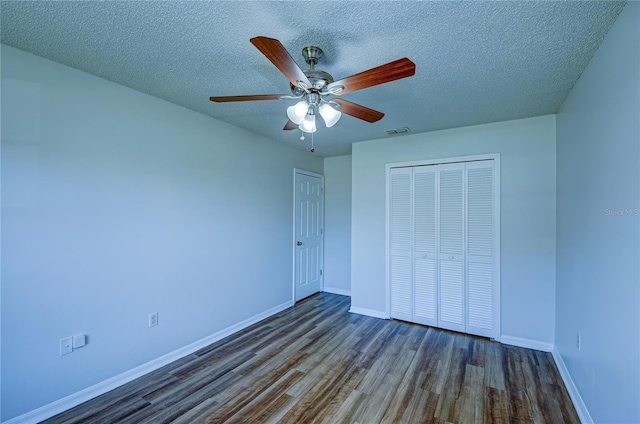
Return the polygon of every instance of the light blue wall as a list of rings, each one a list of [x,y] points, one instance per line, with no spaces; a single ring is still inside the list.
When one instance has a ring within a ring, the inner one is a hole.
[[[2,45],[2,392],[2,421],[20,415],[140,365],[292,299],[292,219],[293,167],[323,173],[323,160],[202,115],[115,84]],[[67,356],[59,356],[59,338],[81,333],[88,334],[88,345]],[[158,311],[160,326],[148,329],[147,314]]]
[[[640,3],[629,1],[565,102],[557,118],[557,276],[556,345],[593,420],[598,423],[640,423],[640,144]],[[578,351],[575,341],[579,332],[582,338],[582,349]]]
[[[325,246],[324,267],[325,273],[324,284],[326,290],[338,292],[349,292],[351,287],[351,196],[351,155],[344,156],[324,158],[325,186]]]
[[[555,115],[454,129],[358,143],[353,144],[352,175],[352,307],[384,312],[386,308],[385,277],[385,165],[391,163],[494,153],[501,153],[501,277],[502,335],[552,345],[554,337],[555,307]]]

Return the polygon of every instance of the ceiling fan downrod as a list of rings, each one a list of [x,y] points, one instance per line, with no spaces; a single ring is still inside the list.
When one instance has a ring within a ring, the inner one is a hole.
[[[315,46],[307,46],[302,49],[302,54],[304,58],[306,63],[310,65],[310,70],[314,70],[315,66],[320,58],[322,57],[323,53],[322,48]]]

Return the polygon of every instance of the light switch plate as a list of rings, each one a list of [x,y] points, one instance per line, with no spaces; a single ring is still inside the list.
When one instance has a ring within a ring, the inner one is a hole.
[[[68,337],[60,339],[60,354],[61,356],[66,355],[72,353],[73,349],[73,346],[72,337]]]

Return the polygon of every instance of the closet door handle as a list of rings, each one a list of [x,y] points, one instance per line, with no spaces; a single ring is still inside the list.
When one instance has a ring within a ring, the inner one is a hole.
[[[297,244],[299,246],[303,244],[302,242],[298,241]]]

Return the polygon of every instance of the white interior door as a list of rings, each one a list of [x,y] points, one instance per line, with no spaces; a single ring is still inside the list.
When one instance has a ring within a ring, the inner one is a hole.
[[[465,239],[464,228],[464,164],[456,163],[439,165],[439,279],[440,283],[439,298],[439,314],[438,327],[461,332],[465,332],[465,325],[464,314],[465,310],[464,279],[464,243]]]
[[[412,270],[411,256],[412,222],[411,209],[412,199],[412,168],[398,168],[390,170],[389,238],[390,243],[389,276],[391,283],[391,317],[404,320],[411,321],[413,317],[412,308],[413,290],[411,278]]]
[[[322,175],[295,169],[294,174],[294,244],[295,257],[294,262],[294,300],[297,301],[321,291],[323,283],[323,217],[324,179]]]
[[[437,269],[437,242],[438,238],[437,225],[437,183],[438,177],[437,166],[422,166],[413,168],[413,250],[414,312],[413,321],[422,324],[433,326],[437,326],[437,300],[438,292]]]
[[[477,161],[466,164],[467,206],[466,210],[467,234],[466,254],[467,268],[466,282],[467,290],[467,320],[466,331],[471,334],[490,337],[496,337],[495,326],[499,319],[495,302],[499,295],[496,291],[497,287],[496,253],[496,207],[495,177],[493,161]]]
[[[391,317],[433,326],[437,325],[437,275],[436,271],[437,259],[436,205],[437,175],[436,166],[390,169],[389,181],[389,276],[391,287]]]

